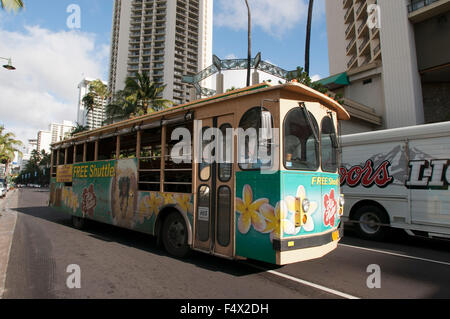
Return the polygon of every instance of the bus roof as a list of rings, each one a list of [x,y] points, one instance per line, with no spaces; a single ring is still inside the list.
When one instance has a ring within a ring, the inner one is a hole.
[[[244,96],[269,91],[273,91],[277,90],[286,91],[316,99],[325,106],[329,108],[337,113],[338,119],[342,120],[346,120],[350,119],[350,115],[338,102],[327,96],[309,87],[299,83],[293,82],[289,82],[284,84],[273,86],[265,82],[263,83],[232,91],[206,98],[194,101],[164,110],[137,117],[131,118],[96,129],[90,131],[78,133],[72,138],[52,144],[51,146],[66,143],[69,141],[76,140],[84,137],[93,135],[119,127],[141,122],[148,119],[155,118],[179,112],[184,110],[186,111],[227,99],[233,99]]]

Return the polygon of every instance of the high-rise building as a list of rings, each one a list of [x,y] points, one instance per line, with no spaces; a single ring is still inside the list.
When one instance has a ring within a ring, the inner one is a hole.
[[[68,137],[75,126],[71,121],[63,121],[63,123],[62,124],[56,123],[52,123],[50,126],[51,138],[51,142],[52,144],[63,140]]]
[[[182,82],[183,75],[193,75],[212,64],[213,0],[115,0],[113,16],[109,84],[111,92],[116,92],[124,88],[126,76],[134,76],[138,73],[148,73],[152,81],[160,85],[167,85],[161,97],[173,101],[177,104],[184,103],[194,98],[190,96],[190,86]]]
[[[106,98],[102,98],[97,96],[94,99],[94,108],[88,112],[82,99],[89,93],[89,85],[94,79],[85,78],[80,82],[78,86],[79,92],[79,97],[77,115],[77,122],[79,125],[86,126],[91,130],[101,127],[106,119],[106,106],[107,102]],[[105,86],[107,83],[102,81]]]
[[[52,140],[52,132],[50,131],[46,131],[42,130],[38,132],[37,137],[37,150],[40,154],[44,149],[46,153],[50,153],[51,151],[50,144],[51,146]]]
[[[450,120],[450,40],[450,0],[444,0],[327,0],[326,5],[330,74],[337,80],[342,73],[348,77],[347,83],[339,85],[338,81],[333,84],[336,92],[341,93],[346,97],[373,108],[383,119],[382,128],[392,128],[446,120]]]

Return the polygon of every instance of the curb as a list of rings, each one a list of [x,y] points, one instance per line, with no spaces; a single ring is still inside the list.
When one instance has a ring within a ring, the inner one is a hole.
[[[5,210],[6,203],[5,201],[0,209],[0,300],[3,297],[6,280],[6,272],[8,267],[9,259],[13,238],[15,228],[17,220],[17,213],[9,210],[6,208]]]

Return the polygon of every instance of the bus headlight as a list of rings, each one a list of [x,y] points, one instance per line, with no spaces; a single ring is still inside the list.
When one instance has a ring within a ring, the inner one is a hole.
[[[308,199],[304,199],[302,202],[302,207],[304,212],[307,213],[309,211],[310,207],[310,201]]]
[[[345,195],[341,194],[339,200],[339,204],[342,208],[344,206],[345,202],[344,196]]]

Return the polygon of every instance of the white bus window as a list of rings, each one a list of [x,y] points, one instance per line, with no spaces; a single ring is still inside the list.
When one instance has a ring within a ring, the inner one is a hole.
[[[337,162],[337,147],[336,136],[334,126],[332,121],[330,117],[326,117],[322,120],[321,139],[321,153],[322,169],[323,171],[335,173],[337,170],[338,163]]]

